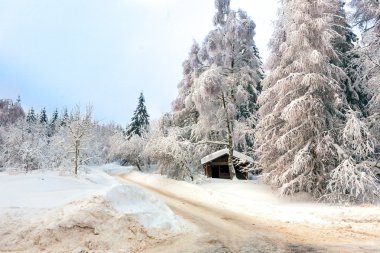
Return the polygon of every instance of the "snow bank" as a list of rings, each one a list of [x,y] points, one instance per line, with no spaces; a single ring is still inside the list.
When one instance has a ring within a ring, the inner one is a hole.
[[[139,251],[168,238],[186,231],[187,224],[173,213],[161,200],[151,194],[132,186],[122,185],[104,171],[125,171],[125,167],[112,165],[101,167],[88,167],[77,176],[63,176],[56,172],[52,172],[9,175],[5,173],[0,173],[0,251],[37,252],[45,250],[52,252],[86,252],[90,250],[101,250],[98,252],[118,252]]]
[[[141,224],[145,227],[168,230],[169,231],[176,232],[185,231],[185,226],[184,221],[176,216],[166,204],[161,200],[149,193],[133,186],[125,185],[119,185],[111,189],[106,193],[105,198],[112,207],[121,213],[129,215],[135,218]]]

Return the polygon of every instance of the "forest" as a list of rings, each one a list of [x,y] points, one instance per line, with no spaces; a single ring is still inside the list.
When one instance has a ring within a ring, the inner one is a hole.
[[[7,168],[15,171],[52,170],[69,170],[76,175],[83,165],[97,165],[114,162],[136,166],[140,171],[145,171],[152,165],[156,165],[161,173],[173,179],[191,181],[203,173],[200,158],[226,147],[231,158],[234,149],[255,159],[244,169],[251,172],[260,173],[264,182],[284,196],[304,192],[310,194],[314,200],[332,203],[372,203],[380,198],[380,35],[380,3],[376,0],[352,0],[347,2],[339,0],[306,1],[302,0],[284,0],[280,6],[269,46],[271,54],[264,64],[255,43],[256,22],[243,10],[230,9],[230,0],[215,0],[215,16],[210,18],[214,26],[201,43],[194,41],[183,64],[183,75],[178,84],[178,95],[172,103],[172,110],[164,114],[159,120],[151,121],[145,105],[144,94],[140,94],[135,112],[127,126],[100,122],[94,119],[92,106],[57,110],[49,117],[44,109],[40,112],[23,109],[22,100],[13,101],[8,99],[0,99],[0,170]],[[236,180],[233,162],[229,158],[229,168],[232,178]]]

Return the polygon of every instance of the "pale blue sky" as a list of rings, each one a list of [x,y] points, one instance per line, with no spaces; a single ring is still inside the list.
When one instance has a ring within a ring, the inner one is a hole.
[[[170,110],[171,101],[176,97],[178,84],[181,78],[182,66],[194,39],[201,43],[206,34],[212,27],[212,18],[215,12],[213,0],[34,0],[0,0],[0,98],[16,99],[20,94],[24,108],[32,106],[38,111],[45,106],[50,115],[55,108],[61,110],[65,105],[70,109],[76,104],[84,105],[92,103],[95,117],[105,123],[112,121],[125,125],[129,121],[136,106],[140,91],[144,92],[149,113],[153,119]],[[255,40],[264,59],[268,56],[267,44],[272,31],[272,23],[275,19],[277,8],[277,0],[231,0],[232,7],[245,9],[257,24]]]

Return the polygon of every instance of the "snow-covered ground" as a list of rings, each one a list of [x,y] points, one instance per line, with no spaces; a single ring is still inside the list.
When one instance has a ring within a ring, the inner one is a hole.
[[[302,232],[309,233],[304,237],[317,236],[318,232],[310,234],[310,230],[328,227],[329,234],[319,240],[317,244],[332,236],[331,243],[347,235],[349,243],[356,243],[358,239],[368,249],[376,250],[380,248],[373,242],[380,239],[380,205],[349,206],[331,205],[309,201],[307,196],[297,196],[292,199],[281,198],[259,180],[247,181],[234,181],[218,179],[200,180],[199,185],[170,179],[158,174],[136,172],[130,167],[123,167],[111,164],[97,167],[82,168],[79,176],[55,171],[35,171],[31,173],[10,174],[6,172],[0,172],[0,252],[40,252],[45,250],[49,252],[176,252],[180,249],[191,249],[195,243],[200,250],[217,242],[223,245],[238,242],[235,246],[239,248],[240,241],[246,243],[260,239],[247,237],[245,242],[240,239],[240,232],[252,236],[260,235],[260,230],[253,230],[249,222],[242,227],[236,218],[244,215],[267,224],[270,229],[266,232],[266,236],[275,233],[285,233],[286,223],[290,226],[288,230],[300,230],[301,238],[292,232],[291,240],[303,241]],[[236,242],[229,235],[224,242],[223,236],[214,237],[223,230],[222,234],[234,230],[236,234]],[[197,230],[187,222],[175,214],[162,199],[166,201],[179,214],[198,226]],[[175,247],[169,251],[171,242],[177,242]],[[229,216],[225,211],[237,214]],[[286,239],[283,244],[286,249]]]
[[[310,224],[314,226],[324,226],[329,225],[333,226],[348,227],[360,230],[369,231],[380,236],[380,204],[355,206],[333,205],[313,202],[306,195],[299,195],[292,198],[281,198],[268,187],[259,180],[242,181],[238,180],[234,181],[221,179],[212,179],[197,185],[173,180],[157,174],[145,174],[137,172],[130,172],[127,177],[131,180],[165,192],[177,197],[207,206],[224,210],[229,210],[238,213],[256,217],[260,219],[267,220],[278,221],[288,223],[297,223]]]
[[[94,249],[106,251],[125,252],[131,252],[143,249],[184,231],[188,230],[188,225],[171,211],[162,200],[145,191],[135,187],[121,184],[105,172],[128,172],[131,168],[114,165],[108,165],[99,167],[87,168],[77,176],[48,171],[44,172],[35,171],[31,173],[9,174],[5,172],[0,173],[0,252],[14,251],[25,252],[38,252],[44,250],[51,252],[79,252]]]

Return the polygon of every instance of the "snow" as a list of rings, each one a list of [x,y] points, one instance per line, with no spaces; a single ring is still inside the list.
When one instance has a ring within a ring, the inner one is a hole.
[[[42,172],[36,171],[26,174],[23,173],[11,175],[5,172],[0,173],[0,214],[12,214],[12,210],[16,210],[25,214],[33,214],[42,211],[65,206],[75,201],[84,201],[90,199],[95,196],[102,198],[113,208],[122,214],[126,214],[131,215],[136,218],[139,223],[148,228],[166,229],[179,232],[183,225],[181,220],[159,199],[151,194],[144,191],[133,186],[122,185],[114,178],[107,173],[113,173],[128,172],[132,170],[132,167],[124,167],[112,164],[98,167],[87,167],[76,177],[73,175],[63,175],[59,171],[49,172]]]
[[[247,181],[239,180],[211,179],[199,185],[190,184],[186,182],[173,180],[157,174],[145,174],[137,172],[132,172],[127,176],[130,180],[147,185],[151,188],[158,189],[178,198],[185,199],[194,203],[224,210],[229,210],[244,215],[253,216],[260,219],[266,220],[279,221],[289,223],[305,223],[319,226],[339,224],[343,226],[347,225],[349,221],[354,221],[356,226],[366,226],[380,233],[380,228],[378,225],[380,214],[380,205],[345,206],[339,205],[332,205],[311,201],[307,194],[299,194],[291,198],[282,198],[272,191],[270,187],[261,182],[260,179]]]
[[[179,232],[185,229],[183,222],[170,210],[164,202],[151,194],[138,188],[127,185],[119,185],[109,190],[105,195],[106,199],[111,206],[118,211],[135,217],[137,221],[145,227],[149,227]]]
[[[0,251],[39,252],[47,249],[51,252],[87,252],[93,248],[105,252],[118,252],[139,251],[171,237],[188,232],[192,227],[180,218],[176,216],[164,202],[152,194],[133,186],[122,184],[107,173],[121,173],[130,172],[133,168],[111,164],[97,167],[82,167],[78,176],[57,171],[36,171],[26,174],[22,173],[10,175],[6,172],[0,172]]]
[[[222,149],[206,156],[201,159],[201,163],[204,164],[211,161],[224,155],[228,155],[229,153],[228,149]],[[252,163],[254,162],[252,158],[243,154],[239,152],[234,150],[232,155],[242,160],[251,162]]]
[[[194,231],[193,227],[179,217],[160,199],[153,194],[129,184],[123,184],[111,175],[127,174],[128,179],[179,199],[215,209],[231,211],[266,221],[279,221],[293,223],[306,223],[322,226],[328,225],[351,226],[355,229],[365,228],[365,231],[380,232],[379,226],[380,206],[334,206],[308,201],[308,196],[298,196],[292,199],[283,199],[274,194],[269,187],[260,182],[260,179],[249,181],[235,181],[219,179],[210,179],[198,185],[170,179],[158,174],[146,174],[134,171],[132,167],[123,167],[112,164],[96,167],[86,167],[81,169],[78,176],[49,171],[42,172],[36,171],[26,174],[22,173],[11,175],[6,172],[0,172],[0,251],[39,252],[47,249],[51,252],[86,252],[92,248],[107,252],[137,252],[153,246],[176,235]]]
[[[33,173],[27,174],[23,174],[9,175],[3,172],[4,173],[0,173],[0,210],[4,208],[51,208],[59,206],[89,195],[101,189],[102,186],[93,183],[84,179],[76,178],[72,176],[60,176],[58,172]]]

